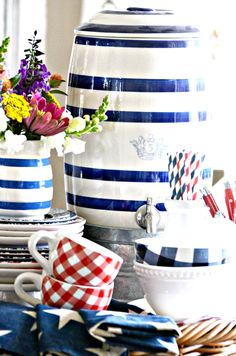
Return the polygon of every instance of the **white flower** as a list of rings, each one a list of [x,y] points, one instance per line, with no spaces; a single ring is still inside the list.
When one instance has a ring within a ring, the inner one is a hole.
[[[54,149],[54,147],[57,151],[58,156],[63,156],[64,143],[65,139],[65,132],[62,132],[52,136],[42,137],[40,138],[45,142],[46,142],[49,147],[49,149]]]
[[[73,119],[73,117],[71,113],[68,109],[65,108],[65,109],[62,114],[61,117],[61,119],[65,118],[69,118],[69,120]]]
[[[2,109],[4,108],[0,108],[0,132],[2,132],[6,131],[7,127],[7,121],[9,121],[9,120],[5,114],[4,110]]]
[[[75,117],[70,120],[69,125],[66,131],[69,133],[79,132],[83,130],[86,126],[86,120],[84,118],[80,117]]]
[[[8,130],[5,133],[5,141],[2,142],[1,148],[2,148],[8,152],[6,153],[13,153],[21,151],[24,147],[24,143],[27,139],[25,135],[17,135],[12,133],[12,131]]]
[[[67,137],[65,138],[64,147],[64,153],[69,153],[71,152],[75,154],[79,154],[85,151],[85,146],[86,142],[80,139],[76,138]]]

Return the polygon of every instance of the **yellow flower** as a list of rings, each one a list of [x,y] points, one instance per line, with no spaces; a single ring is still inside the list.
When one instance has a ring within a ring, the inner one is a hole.
[[[22,120],[30,115],[30,106],[29,104],[22,95],[20,95],[12,93],[10,94],[6,93],[2,96],[3,98],[2,103],[6,116],[11,119],[17,121],[21,124]]]

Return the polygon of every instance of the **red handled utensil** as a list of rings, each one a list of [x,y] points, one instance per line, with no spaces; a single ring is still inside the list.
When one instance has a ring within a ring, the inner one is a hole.
[[[227,180],[224,184],[225,188],[225,201],[228,213],[228,216],[230,220],[234,221],[235,202],[235,201],[232,189],[229,182]]]
[[[206,205],[209,209],[211,216],[214,217],[217,215],[220,216],[220,215],[225,217],[223,213],[220,210],[212,194],[208,188],[206,187],[202,187],[204,188],[200,190],[202,194],[203,198],[204,201]]]

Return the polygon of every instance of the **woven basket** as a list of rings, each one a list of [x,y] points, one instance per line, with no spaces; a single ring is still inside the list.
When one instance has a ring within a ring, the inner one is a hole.
[[[225,320],[218,318],[212,318],[205,320],[183,325],[180,328],[182,332],[182,336],[177,339],[177,342],[179,347],[180,355],[196,356],[201,355],[236,355],[236,320]]]
[[[179,355],[183,356],[187,355],[188,356],[211,355],[209,356],[220,355],[228,356],[231,355],[236,355],[236,319],[232,320],[225,320],[218,318],[211,318],[206,320],[200,321],[179,326],[182,333],[181,337],[177,338],[177,341],[179,349]],[[151,355],[144,352],[131,352],[129,356],[149,356]]]

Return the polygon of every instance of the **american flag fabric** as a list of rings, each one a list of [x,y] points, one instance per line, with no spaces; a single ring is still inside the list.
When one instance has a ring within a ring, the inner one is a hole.
[[[0,355],[9,355],[40,356],[47,355],[92,356],[96,355],[105,356],[128,356],[130,351],[142,351],[151,354],[156,353],[168,355],[179,355],[176,339],[180,332],[176,323],[171,318],[146,313],[141,309],[130,304],[112,300],[108,310],[104,311],[95,311],[82,308],[79,312],[67,309],[59,308],[55,308],[40,304],[35,307],[30,307],[4,301],[0,302]]]

